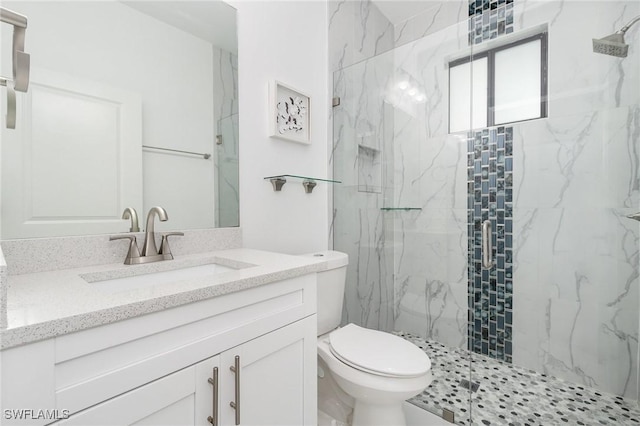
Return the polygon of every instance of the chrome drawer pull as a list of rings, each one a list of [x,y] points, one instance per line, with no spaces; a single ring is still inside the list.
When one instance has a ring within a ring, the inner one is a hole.
[[[230,367],[230,370],[235,373],[235,401],[230,402],[230,406],[235,409],[235,424],[240,426],[240,357],[235,355],[235,365]]]
[[[213,393],[212,404],[212,416],[207,417],[207,421],[213,426],[217,426],[218,416],[218,367],[213,367],[213,378],[208,378],[208,382],[213,386],[212,395]]]

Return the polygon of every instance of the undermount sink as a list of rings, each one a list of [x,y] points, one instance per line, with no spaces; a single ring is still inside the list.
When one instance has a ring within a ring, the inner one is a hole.
[[[141,289],[169,283],[187,280],[196,279],[236,270],[235,268],[230,267],[214,263],[207,264],[159,272],[148,273],[140,275],[118,278],[95,281],[91,281],[84,277],[85,281],[89,282],[93,288],[113,293],[137,289]]]

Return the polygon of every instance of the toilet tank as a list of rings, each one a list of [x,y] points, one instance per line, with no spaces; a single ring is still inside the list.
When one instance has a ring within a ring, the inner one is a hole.
[[[338,327],[341,321],[346,279],[346,271],[348,263],[348,254],[335,251],[325,251],[305,255],[325,259],[328,263],[328,269],[317,273],[317,308],[318,336],[326,333]]]

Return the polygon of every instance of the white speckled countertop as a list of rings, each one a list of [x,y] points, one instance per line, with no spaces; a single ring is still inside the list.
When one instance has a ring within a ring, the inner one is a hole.
[[[7,276],[7,328],[0,331],[0,348],[4,349],[174,307],[181,305],[327,269],[328,262],[322,258],[295,256],[249,249],[232,249],[178,256],[173,260],[141,265],[112,264],[88,266],[70,269]],[[87,281],[94,281],[195,266],[210,263],[216,263],[237,269],[208,276],[129,290],[105,291]]]

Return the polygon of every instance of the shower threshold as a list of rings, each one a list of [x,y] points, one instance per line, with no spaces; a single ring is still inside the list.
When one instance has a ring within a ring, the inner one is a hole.
[[[487,425],[542,426],[566,424],[571,425],[640,425],[640,409],[636,401],[605,393],[601,391],[498,361],[479,354],[472,354],[472,376],[470,381],[469,354],[465,350],[453,348],[406,333],[398,332],[396,334],[414,343],[429,355],[432,365],[433,383],[423,392],[408,402],[442,417],[443,412],[454,412],[456,425]],[[472,392],[472,402],[469,404],[469,386],[478,385],[477,391]]]

